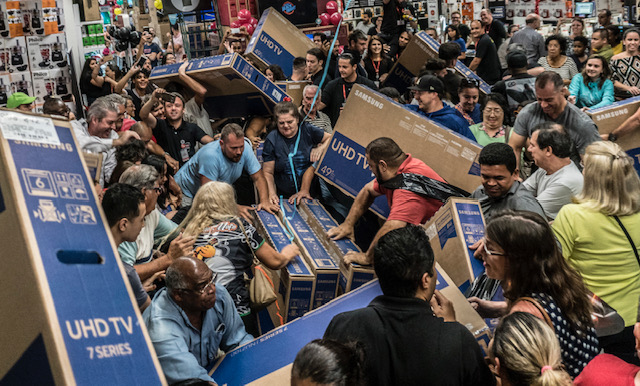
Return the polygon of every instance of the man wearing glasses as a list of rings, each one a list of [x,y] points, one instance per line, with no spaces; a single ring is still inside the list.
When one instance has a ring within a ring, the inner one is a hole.
[[[215,386],[215,381],[209,376],[207,370],[215,361],[219,348],[226,352],[242,344],[250,342],[254,338],[245,331],[244,325],[236,310],[232,298],[224,287],[215,285],[216,273],[212,272],[204,262],[190,257],[180,257],[173,262],[166,272],[166,286],[156,294],[150,306],[145,310],[143,317],[160,363],[168,383],[173,384],[180,381],[200,379]]]
[[[470,27],[465,24],[461,23],[461,16],[460,12],[456,11],[455,11],[451,13],[451,25],[456,26],[457,26],[461,37],[466,42],[470,33]]]

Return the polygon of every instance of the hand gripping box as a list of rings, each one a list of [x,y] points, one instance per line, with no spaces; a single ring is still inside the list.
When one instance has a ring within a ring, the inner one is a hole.
[[[0,348],[0,384],[56,384],[61,385],[124,384],[135,385],[166,384],[114,245],[88,173],[69,123],[31,114],[20,114],[14,111],[2,110],[0,116],[0,225],[3,243],[0,273]]]
[[[223,55],[191,60],[186,70],[187,74],[202,84],[208,91],[206,95],[205,108],[212,119],[255,116],[273,116],[273,107],[279,102],[283,101],[287,96],[277,85],[272,82],[260,71],[241,56],[234,53]]]
[[[275,64],[280,66],[287,77],[291,77],[293,60],[296,57],[306,57],[306,52],[310,49],[315,47],[312,41],[294,25],[272,7],[266,10],[262,15],[245,51],[248,58],[258,67],[263,70],[270,65]]]
[[[311,309],[312,299],[316,283],[314,274],[301,256],[297,256],[280,272],[279,301],[280,314],[285,322],[293,320],[303,315]],[[286,246],[291,244],[283,226],[275,215],[262,210],[254,212],[258,229],[265,238],[276,250],[280,251]],[[267,319],[271,319],[272,326],[264,327],[265,323],[261,323],[263,332],[269,330],[282,324],[274,313],[278,310],[274,306],[262,311],[260,319],[269,314]]]
[[[428,59],[434,58],[438,58],[438,51],[440,44],[429,36],[426,32],[421,31],[412,38],[405,49],[392,68],[387,78],[384,83],[384,86],[388,86],[395,87],[398,91],[403,92],[412,84],[413,78],[418,76],[422,68]],[[491,87],[461,62],[457,61],[455,69],[457,73],[464,77],[478,80],[480,87],[480,91],[488,95],[491,91]]]
[[[636,96],[628,99],[613,103],[607,106],[595,109],[587,110],[587,114],[594,120],[601,134],[607,134],[619,127],[640,108],[640,96]],[[632,132],[619,138],[616,143],[618,144],[633,158],[636,171],[640,174],[640,130],[636,129]]]
[[[353,263],[345,264],[343,257],[349,252],[362,252],[358,246],[350,239],[331,240],[327,234],[330,229],[339,225],[331,216],[327,210],[320,204],[318,200],[305,200],[300,206],[300,213],[303,218],[316,234],[326,249],[330,253],[334,256],[334,260],[339,262],[340,268],[340,274],[338,288],[338,295],[343,294],[355,289],[375,278],[375,272],[373,267],[369,265],[362,265]]]
[[[403,151],[424,162],[450,184],[469,192],[473,191],[481,184],[478,159],[482,147],[477,143],[441,126],[421,115],[410,111],[388,98],[364,86],[356,84],[347,98],[346,105],[337,122],[330,143],[316,170],[317,174],[352,197],[356,196],[365,185],[374,179],[366,161],[365,152],[366,147],[371,141],[380,137],[388,137],[394,140]],[[380,216],[386,217],[389,212],[386,197],[382,196],[376,199],[370,209]]]
[[[283,210],[281,214],[288,230],[294,232],[295,240],[307,262],[316,276],[316,282],[312,305],[312,309],[320,307],[336,297],[340,272],[338,264],[331,255],[325,248],[319,238],[302,218],[301,214],[295,206],[285,202],[282,204]]]
[[[473,251],[469,247],[484,237],[485,223],[479,201],[474,199],[450,198],[434,215],[424,226],[429,239],[437,261],[452,279],[461,292],[465,292],[475,278],[485,271],[482,262],[474,258]]]

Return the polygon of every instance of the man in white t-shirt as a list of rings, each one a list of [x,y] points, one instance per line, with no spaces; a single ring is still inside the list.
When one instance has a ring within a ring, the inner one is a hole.
[[[572,142],[562,125],[550,122],[546,122],[537,126],[532,133],[528,150],[531,154],[535,163],[539,168],[522,184],[525,188],[532,192],[542,207],[548,219],[553,220],[563,205],[571,203],[572,197],[580,193],[583,187],[583,176],[580,170],[570,158],[572,147]]]

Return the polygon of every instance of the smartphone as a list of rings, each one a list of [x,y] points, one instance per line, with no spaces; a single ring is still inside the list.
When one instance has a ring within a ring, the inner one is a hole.
[[[145,26],[144,28],[143,26],[143,32],[149,32],[149,26]]]
[[[161,93],[159,96],[160,99],[166,102],[173,103],[175,102],[175,96],[167,93]]]
[[[231,33],[234,34],[240,34],[240,28],[231,28]]]
[[[141,67],[144,65],[147,59],[145,56],[141,56],[137,63],[138,66]]]

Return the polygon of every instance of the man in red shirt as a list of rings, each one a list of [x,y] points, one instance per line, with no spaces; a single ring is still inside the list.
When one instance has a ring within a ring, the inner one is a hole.
[[[405,189],[388,189],[380,185],[402,173],[411,173],[421,175],[441,182],[445,182],[440,176],[423,162],[403,152],[391,138],[381,137],[370,142],[366,149],[366,156],[369,167],[376,178],[364,186],[358,194],[344,222],[337,227],[329,230],[328,235],[334,240],[353,236],[355,222],[366,212],[377,196],[386,195],[390,210],[389,214],[385,223],[376,234],[367,252],[363,253],[350,252],[345,257],[345,263],[354,262],[360,264],[373,264],[373,251],[378,239],[393,229],[401,228],[409,224],[424,225],[442,205],[441,201],[418,194]]]

